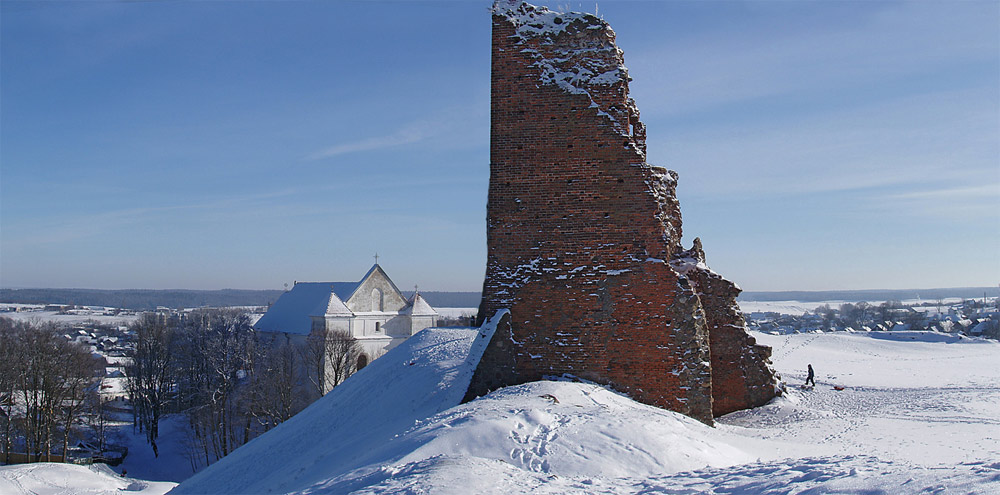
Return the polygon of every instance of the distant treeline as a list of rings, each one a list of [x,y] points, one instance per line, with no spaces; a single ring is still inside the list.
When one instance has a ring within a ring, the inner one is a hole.
[[[182,308],[246,306],[265,306],[274,302],[284,292],[280,290],[244,290],[234,289],[212,290],[153,290],[139,289],[117,290],[79,289],[0,289],[0,302],[28,304],[69,304],[81,306],[103,306],[137,310],[147,310],[162,306],[175,309]],[[743,292],[739,299],[743,301],[783,301],[787,300],[807,302],[836,301],[852,302],[921,299],[930,301],[948,298],[975,299],[985,297],[1000,297],[1000,287],[973,287],[966,288],[909,289],[901,290],[780,291],[776,292]],[[433,307],[477,308],[481,297],[480,292],[446,292],[422,291],[421,296]],[[412,291],[402,293],[408,298],[412,296]]]
[[[480,292],[431,292],[420,291],[421,296],[433,307],[452,308],[478,308],[480,302],[481,296]],[[404,296],[408,299],[412,296],[412,291],[403,292]]]
[[[284,291],[278,290],[244,290],[234,289],[212,290],[185,290],[181,289],[161,290],[132,289],[118,290],[79,289],[0,289],[0,302],[28,304],[63,304],[81,306],[99,306],[138,310],[151,310],[161,306],[174,309],[185,308],[243,306],[265,306],[275,301]]]
[[[0,289],[0,302],[27,304],[61,304],[81,306],[99,306],[138,310],[151,310],[161,306],[174,309],[183,308],[245,306],[266,306],[275,302],[284,291],[280,290],[244,290],[234,289],[212,290],[158,290],[136,289],[114,290],[84,289]],[[481,295],[477,292],[421,292],[421,296],[431,305],[437,307],[478,307]],[[403,294],[408,298],[413,295],[411,291]]]
[[[992,298],[1000,296],[1000,287],[970,287],[964,288],[907,289],[899,290],[847,290],[825,291],[789,291],[767,292],[743,292],[738,299],[745,301],[790,301],[811,302],[834,301],[856,302],[863,301],[883,301],[921,299],[928,301],[950,298],[975,299],[986,297]]]

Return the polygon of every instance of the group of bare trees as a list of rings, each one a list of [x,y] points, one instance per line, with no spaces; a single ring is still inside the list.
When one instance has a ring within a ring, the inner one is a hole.
[[[193,469],[210,464],[262,433],[290,418],[332,387],[346,379],[354,370],[360,351],[357,341],[346,334],[324,338],[311,338],[298,344],[282,337],[262,338],[253,330],[249,316],[237,310],[197,310],[182,316],[144,315],[133,325],[134,350],[130,353],[131,361],[126,370],[129,396],[135,412],[135,427],[143,432],[157,454],[158,423],[166,412],[183,413],[188,427],[186,445]]]
[[[54,324],[35,324],[0,317],[0,436],[0,454],[5,462],[10,462],[12,453],[19,452],[36,461],[50,460],[55,453],[66,453],[75,429],[93,406],[104,371],[103,365],[87,348],[66,339]]]
[[[354,372],[362,355],[358,342],[346,333],[333,333],[296,342],[282,336],[261,337],[254,332],[249,315],[237,310],[200,310],[179,314],[144,313],[130,328],[124,384],[132,407],[134,428],[144,434],[155,455],[159,455],[160,422],[167,414],[182,414],[187,432],[184,440],[193,469],[208,465],[262,433],[287,420]],[[56,325],[49,323],[31,324],[0,317],[0,461],[10,462],[10,453],[27,453],[32,461],[52,460],[52,455],[67,452],[71,438],[92,439],[102,445],[107,422],[99,392],[105,363],[85,346],[67,339]]]

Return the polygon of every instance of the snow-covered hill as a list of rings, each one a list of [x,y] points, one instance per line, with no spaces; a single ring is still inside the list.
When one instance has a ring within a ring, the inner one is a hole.
[[[466,404],[458,404],[490,332],[476,329],[435,329],[422,332],[376,361],[296,417],[178,486],[172,493],[635,493],[1000,493],[1000,343],[924,332],[756,335],[759,341],[773,347],[775,366],[789,384],[788,394],[763,407],[727,415],[712,428],[680,415],[640,404],[601,386],[571,381],[539,382],[503,389]],[[816,369],[817,386],[811,390],[799,389],[809,363]],[[0,468],[0,492],[4,481],[24,467]],[[109,487],[104,491],[47,491],[51,493],[115,493],[121,486]]]

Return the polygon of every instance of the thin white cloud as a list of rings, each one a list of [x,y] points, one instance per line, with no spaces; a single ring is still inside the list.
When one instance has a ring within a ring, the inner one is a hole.
[[[957,63],[995,60],[997,55],[995,19],[996,5],[985,1],[954,4],[934,2],[911,2],[873,9],[854,23],[815,23],[808,29],[796,27],[770,32],[737,32],[722,36],[679,41],[666,38],[662,45],[626,52],[626,62],[635,80],[630,86],[646,117],[660,115],[684,115],[753,99],[806,94],[822,94],[842,88],[863,87],[871,83],[923,73],[934,68],[945,70]]]
[[[889,199],[906,200],[928,200],[981,199],[992,199],[996,202],[1000,202],[1000,183],[993,183],[984,185],[938,189],[922,191],[916,191],[890,195]]]
[[[341,143],[311,154],[305,157],[306,160],[319,160],[345,154],[384,149],[418,142],[428,137],[429,133],[425,130],[412,125],[388,135],[373,137],[354,142]]]
[[[467,146],[471,143],[476,143],[488,136],[488,102],[480,101],[473,105],[442,108],[425,118],[414,121],[389,134],[370,137],[350,142],[342,142],[307,155],[303,159],[309,161],[319,160],[346,154],[387,149],[412,144],[425,142],[450,148]]]
[[[201,218],[224,210],[237,212],[242,218],[250,215],[249,208],[264,201],[261,213],[267,213],[275,207],[269,200],[297,195],[300,191],[296,189],[284,189],[271,192],[228,197],[206,202],[117,209],[94,213],[83,213],[44,219],[34,218],[18,222],[7,222],[4,227],[6,231],[3,240],[3,246],[8,249],[31,248],[44,245],[63,244],[88,238],[122,235],[134,226],[155,224],[163,215],[181,212],[189,212],[185,218]]]
[[[652,136],[663,135],[648,142],[651,162],[664,165],[681,173],[681,189],[700,196],[764,196],[861,190],[884,187],[896,187],[895,193],[915,192],[939,184],[978,184],[995,182],[997,143],[996,96],[978,89],[924,94],[859,108],[849,108],[794,119],[760,122],[750,126],[739,124],[689,130],[678,128],[657,131],[655,122],[650,127]]]

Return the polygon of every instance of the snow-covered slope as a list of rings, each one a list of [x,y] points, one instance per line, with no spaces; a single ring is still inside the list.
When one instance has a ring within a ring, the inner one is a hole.
[[[429,329],[420,332],[357,373],[296,416],[247,444],[178,486],[172,493],[280,493],[296,491],[309,491],[342,473],[380,463],[414,449],[414,440],[401,435],[421,421],[458,404],[464,395],[473,371],[494,328],[488,324],[482,329]]]

